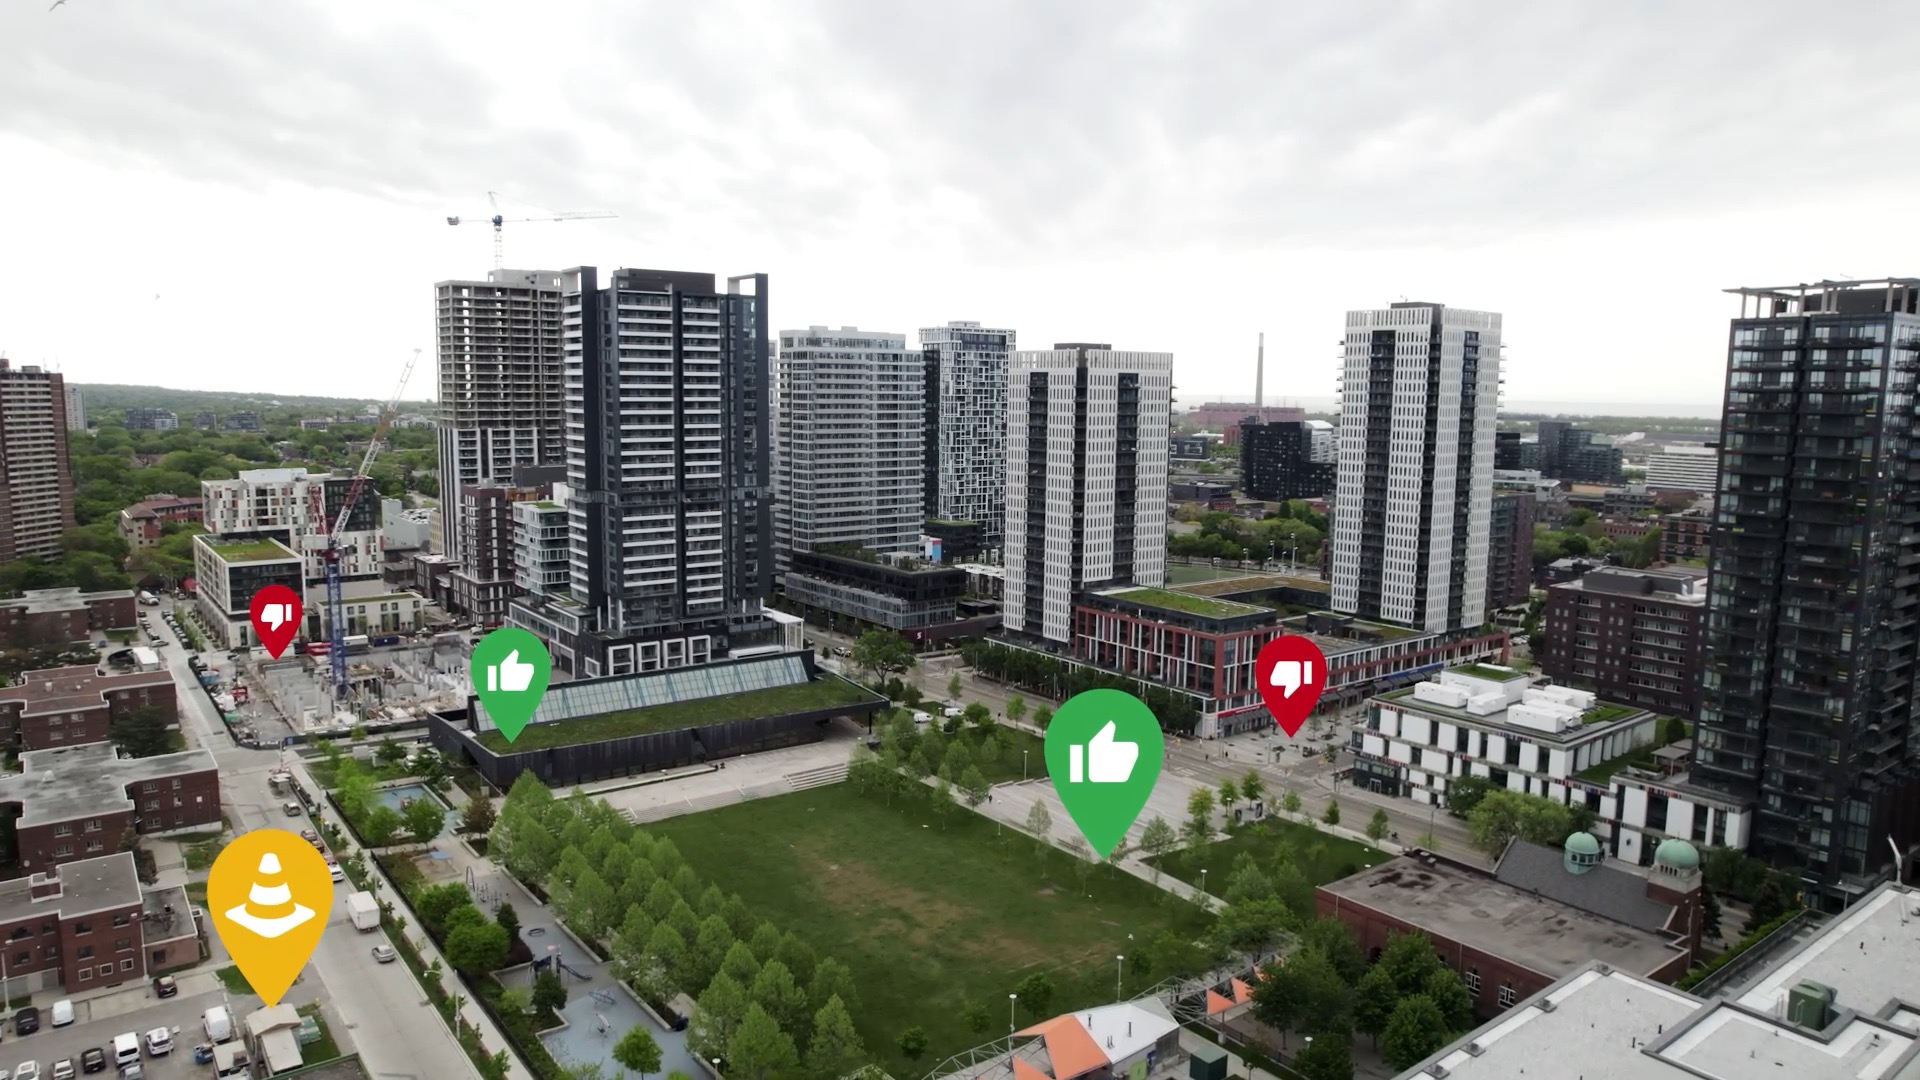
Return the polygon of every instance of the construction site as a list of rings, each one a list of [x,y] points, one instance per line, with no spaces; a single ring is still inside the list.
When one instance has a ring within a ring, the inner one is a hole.
[[[347,697],[336,697],[333,667],[327,658],[293,654],[281,659],[250,659],[241,666],[250,689],[249,711],[283,721],[292,734],[312,737],[334,735],[360,725],[399,723],[422,718],[426,711],[464,708],[471,688],[468,673],[469,642],[464,634],[450,633],[423,640],[414,640],[347,658]]]

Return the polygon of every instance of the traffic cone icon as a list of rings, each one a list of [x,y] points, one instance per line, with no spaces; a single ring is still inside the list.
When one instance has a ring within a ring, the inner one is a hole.
[[[226,912],[226,918],[264,938],[277,938],[315,917],[314,909],[295,903],[278,858],[273,852],[266,852],[260,859],[257,874],[250,887],[247,902]]]

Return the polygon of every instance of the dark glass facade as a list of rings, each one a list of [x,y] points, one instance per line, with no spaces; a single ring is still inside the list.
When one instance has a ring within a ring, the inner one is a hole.
[[[1725,402],[1723,455],[1712,537],[1706,648],[1694,781],[1755,800],[1754,855],[1802,872],[1811,890],[1830,905],[1892,863],[1889,836],[1904,850],[1915,842],[1920,809],[1920,734],[1913,723],[1916,652],[1920,650],[1920,468],[1913,431],[1916,367],[1920,367],[1920,284],[1778,292],[1742,291],[1761,315],[1732,322]]]
[[[1264,500],[1308,499],[1325,497],[1334,491],[1336,467],[1332,462],[1311,461],[1311,431],[1304,422],[1257,423],[1250,418],[1240,426],[1242,487],[1250,498]]]

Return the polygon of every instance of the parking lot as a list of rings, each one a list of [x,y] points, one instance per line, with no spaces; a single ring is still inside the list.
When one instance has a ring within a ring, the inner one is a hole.
[[[50,1027],[48,1010],[41,1009],[42,1029],[30,1035],[17,1036],[9,1025],[0,1040],[0,1068],[16,1075],[22,1062],[37,1062],[42,1080],[49,1080],[53,1062],[71,1057],[78,1079],[83,1050],[100,1046],[109,1056],[109,1070],[94,1075],[105,1079],[118,1074],[111,1066],[113,1036],[132,1031],[144,1041],[145,1033],[155,1027],[166,1027],[173,1033],[174,1049],[170,1054],[154,1059],[143,1054],[144,1075],[151,1080],[184,1080],[210,1075],[210,1067],[193,1062],[193,1047],[204,1040],[200,1019],[207,1009],[224,1003],[216,980],[209,974],[193,978],[191,987],[185,978],[179,996],[158,1000],[144,983],[121,992],[75,1003],[75,1023],[59,1028]]]

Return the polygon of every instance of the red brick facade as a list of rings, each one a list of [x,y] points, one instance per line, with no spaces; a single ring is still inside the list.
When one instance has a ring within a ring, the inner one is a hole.
[[[53,866],[107,855],[121,850],[129,834],[136,831],[133,824],[133,812],[124,808],[104,808],[88,816],[64,821],[17,826],[17,857],[22,868],[36,872]]]
[[[52,978],[70,992],[145,980],[147,970],[143,938],[143,902],[130,853],[120,853],[84,866],[7,883],[0,900],[0,946],[5,949],[6,971],[16,987],[50,988]]]
[[[82,593],[73,589],[30,591],[20,598],[0,601],[0,642],[12,647],[61,646],[93,640],[108,630],[135,627],[138,621],[136,596],[131,592]]]
[[[38,750],[108,741],[112,721],[141,708],[154,707],[164,709],[170,725],[178,721],[174,678],[166,671],[100,675],[94,667],[78,666],[29,672],[21,685],[0,688],[0,743],[21,750]]]

